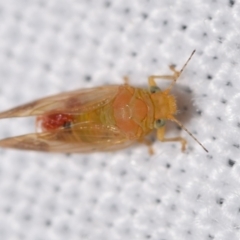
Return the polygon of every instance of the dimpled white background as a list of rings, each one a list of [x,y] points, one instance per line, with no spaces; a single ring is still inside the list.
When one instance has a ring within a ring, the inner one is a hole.
[[[209,150],[208,154],[203,151],[200,146],[183,131],[179,130],[175,124],[168,124],[168,136],[181,135],[188,139],[187,152],[181,153],[179,144],[154,142],[155,156],[149,156],[147,148],[143,144],[113,153],[78,154],[66,155],[0,149],[0,240],[59,240],[63,239],[114,240],[132,239],[137,240],[147,239],[160,240],[214,240],[230,240],[240,239],[239,229],[240,225],[240,121],[240,31],[240,3],[235,0],[199,0],[183,1],[161,0],[138,1],[114,0],[0,0],[0,109],[3,110],[45,96],[64,91],[109,84],[122,84],[122,76],[129,75],[132,84],[147,87],[147,75],[169,73],[168,64],[175,64],[179,69],[195,48],[196,53],[180,78],[174,90],[181,112],[177,117]],[[33,121],[24,119],[6,119],[0,121],[0,137],[2,138],[34,131]],[[159,86],[167,83],[159,80]]]

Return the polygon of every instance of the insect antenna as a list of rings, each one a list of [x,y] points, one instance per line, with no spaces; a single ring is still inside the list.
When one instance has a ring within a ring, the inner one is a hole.
[[[170,90],[175,84],[177,80],[180,76],[188,64],[192,57],[196,51],[197,50],[193,50],[193,51],[190,56],[187,60],[183,66],[180,71],[175,70],[175,68],[172,64],[170,67],[170,69],[174,72],[173,77],[173,81],[169,87],[168,89]]]
[[[184,127],[182,123],[180,123],[177,119],[173,118],[174,119],[170,119],[175,122],[189,134],[202,148],[207,152],[209,151],[198,141],[196,137],[194,137],[192,133],[185,127]]]
[[[196,51],[197,50],[193,50],[193,51],[188,59],[182,68],[179,72],[179,76],[178,77],[180,76],[183,71],[186,67],[189,62]]]

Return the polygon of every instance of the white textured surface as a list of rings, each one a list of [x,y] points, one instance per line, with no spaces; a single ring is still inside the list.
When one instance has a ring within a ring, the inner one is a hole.
[[[210,150],[208,155],[184,132],[178,130],[174,124],[170,124],[169,135],[181,134],[187,138],[189,143],[187,153],[180,153],[180,145],[154,142],[156,154],[150,158],[146,147],[138,146],[114,153],[107,153],[84,155],[74,155],[48,154],[0,149],[0,239],[7,240],[58,240],[65,239],[118,240],[129,239],[178,240],[199,239],[235,240],[240,239],[240,116],[240,47],[240,5],[238,1],[215,1],[199,0],[183,1],[161,0],[138,1],[114,0],[105,1],[99,0],[0,0],[0,109],[3,110],[40,97],[63,91],[112,83],[121,84],[123,75],[129,75],[132,84],[147,86],[147,76],[151,74],[163,74],[168,72],[168,65],[174,63],[180,68],[194,48],[198,50],[174,90],[183,113],[178,117],[184,124]],[[30,131],[28,121],[12,119],[0,121],[0,134],[1,138]]]

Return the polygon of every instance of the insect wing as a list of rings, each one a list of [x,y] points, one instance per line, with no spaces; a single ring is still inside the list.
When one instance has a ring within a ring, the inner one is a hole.
[[[111,86],[92,88],[88,89],[84,89],[63,93],[48,97],[37,100],[27,104],[22,105],[18,107],[0,113],[0,119],[3,118],[19,117],[30,116],[43,115],[48,113],[57,112],[69,113],[74,114],[78,114],[82,112],[88,111],[89,109],[93,110],[108,103],[110,101],[116,96],[118,89],[118,85],[111,85]]]
[[[133,141],[129,141],[119,130],[118,128],[113,126],[107,127],[100,125],[92,125],[92,123],[78,123],[70,129],[63,129],[46,132],[29,134],[0,140],[0,146],[7,148],[12,148],[28,150],[32,150],[50,152],[74,153],[81,152],[107,151],[111,151],[127,147],[133,143]],[[91,125],[91,130],[89,135],[83,135],[81,129],[85,129],[90,127]]]

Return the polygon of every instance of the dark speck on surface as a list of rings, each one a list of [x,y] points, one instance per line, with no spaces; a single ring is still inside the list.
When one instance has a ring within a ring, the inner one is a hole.
[[[148,18],[148,14],[146,13],[142,13],[142,17],[144,20]]]
[[[208,80],[211,80],[213,78],[212,75],[208,74],[207,77]]]
[[[46,71],[51,71],[51,65],[47,63],[46,62],[43,66]]]
[[[91,82],[92,78],[90,75],[86,75],[84,78],[85,80],[89,82],[90,80]]]
[[[111,2],[107,2],[109,1],[105,2],[104,6],[107,8],[109,8],[111,6]]]
[[[224,198],[218,198],[216,202],[218,203],[216,204],[222,205],[224,202]]]
[[[167,19],[166,21],[165,19],[163,22],[163,25],[167,25],[168,23]]]
[[[209,233],[208,238],[211,240],[215,239],[214,238],[214,236],[210,234]]]
[[[200,110],[198,110],[197,113],[198,115],[202,115],[202,111]]]
[[[124,176],[128,173],[127,172],[126,170],[122,170],[121,172],[120,170],[120,175],[123,176]]]
[[[236,162],[234,160],[230,159],[228,160],[228,164],[231,168],[232,167],[234,166]]]
[[[240,145],[238,144],[233,144],[234,147],[239,148],[240,148]]]
[[[136,52],[132,52],[131,55],[132,57],[136,57],[137,55],[137,53]]]
[[[171,166],[168,162],[166,165],[166,168],[170,168]]]
[[[187,26],[186,25],[182,25],[181,28],[182,30],[186,30],[187,28]]]
[[[46,226],[50,226],[52,224],[50,220],[46,220],[45,223]]]
[[[214,157],[211,155],[207,155],[208,160],[209,159],[212,159]]]
[[[234,6],[235,2],[234,0],[229,0],[229,6],[232,7]]]

